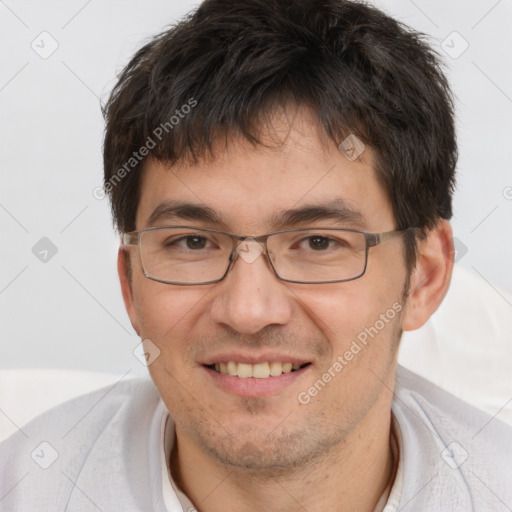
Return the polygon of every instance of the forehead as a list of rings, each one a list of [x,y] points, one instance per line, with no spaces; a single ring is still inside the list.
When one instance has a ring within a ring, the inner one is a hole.
[[[350,227],[363,228],[369,231],[392,228],[394,223],[390,202],[375,172],[375,157],[372,149],[366,146],[358,158],[351,160],[322,132],[313,116],[306,109],[295,113],[292,119],[285,113],[274,116],[261,135],[262,145],[254,145],[244,139],[232,137],[226,140],[226,144],[214,144],[212,157],[192,164],[184,161],[172,166],[152,159],[146,161],[141,179],[140,199],[137,211],[136,226],[141,229],[150,225],[169,225],[180,219],[158,215],[169,206],[168,213],[176,206],[198,205],[208,214],[204,219],[207,224],[231,231],[253,234],[271,231],[287,213],[316,207],[333,207],[355,214],[347,222],[354,222]],[[181,208],[181,213],[186,212],[186,208]]]

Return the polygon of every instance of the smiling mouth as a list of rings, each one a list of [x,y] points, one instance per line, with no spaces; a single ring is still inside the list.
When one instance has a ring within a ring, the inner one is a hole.
[[[280,362],[264,362],[255,364],[239,363],[232,361],[226,361],[205,366],[221,374],[241,378],[247,378],[266,379],[272,377],[277,377],[283,374],[295,372],[300,370],[310,365],[311,363],[300,364],[289,362],[282,363]]]

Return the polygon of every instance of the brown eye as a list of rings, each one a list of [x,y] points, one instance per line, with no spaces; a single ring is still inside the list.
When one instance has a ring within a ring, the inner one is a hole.
[[[185,238],[187,248],[192,249],[204,249],[207,243],[207,239],[205,237],[199,236],[190,236]]]
[[[324,250],[328,248],[329,248],[330,241],[328,238],[321,236],[311,236],[313,237],[309,237],[309,247],[314,250]]]

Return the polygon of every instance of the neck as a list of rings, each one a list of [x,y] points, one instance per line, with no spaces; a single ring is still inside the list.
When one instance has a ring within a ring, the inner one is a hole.
[[[265,474],[260,471],[254,471],[243,468],[226,466],[213,459],[199,447],[181,430],[177,428],[175,447],[171,456],[171,471],[177,484],[201,512],[223,512],[227,509],[247,512],[304,509],[312,512],[329,510],[346,511],[373,512],[382,494],[392,479],[395,467],[391,447],[391,424],[390,401],[369,412],[365,419],[338,445],[306,467],[294,468]]]

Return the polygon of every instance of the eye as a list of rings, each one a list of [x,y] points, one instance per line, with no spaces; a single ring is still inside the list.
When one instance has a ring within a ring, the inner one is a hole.
[[[312,236],[307,238],[308,243],[309,247],[310,248],[317,251],[320,250],[324,250],[329,248],[331,242],[333,241],[328,238],[323,236]]]
[[[208,245],[209,241],[205,236],[195,235],[184,237],[179,241],[184,241],[187,249],[204,249]]]
[[[340,238],[334,238],[328,237],[323,235],[315,234],[306,237],[299,241],[298,246],[302,249],[311,250],[317,252],[324,252],[330,249],[341,249],[345,248],[349,246],[346,241]]]
[[[164,244],[165,247],[170,248],[177,247],[181,249],[195,250],[199,250],[211,247],[211,241],[206,237],[199,235],[189,235],[185,236],[182,236],[178,238],[174,237],[167,240]]]

